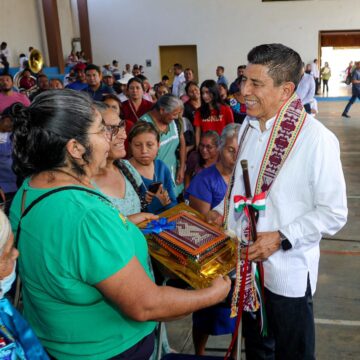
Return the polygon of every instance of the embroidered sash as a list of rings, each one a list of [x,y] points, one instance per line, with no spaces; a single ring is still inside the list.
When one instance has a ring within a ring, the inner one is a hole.
[[[258,176],[253,201],[259,196],[263,197],[263,192],[267,198],[270,191],[271,187],[292,149],[300,132],[306,118],[306,113],[298,96],[294,93],[292,97],[281,107],[276,117],[262,162]],[[240,242],[238,244],[236,276],[235,287],[233,295],[231,316],[236,317],[239,311],[256,311],[260,307],[263,315],[263,302],[261,296],[262,291],[260,281],[259,270],[262,269],[262,264],[240,260],[240,254],[243,248],[247,248],[252,241],[250,233],[249,222],[247,215],[240,218],[242,231]],[[228,231],[228,218],[231,192],[235,181],[235,168],[233,173],[224,202],[224,228]],[[242,196],[235,195],[234,203],[237,209],[239,209],[239,201],[245,203],[244,206],[248,206],[250,201]],[[244,131],[240,141],[237,157],[237,163],[238,163],[242,147],[247,133],[250,126],[248,125]],[[245,282],[241,280],[245,273]],[[264,204],[261,204],[263,210]]]

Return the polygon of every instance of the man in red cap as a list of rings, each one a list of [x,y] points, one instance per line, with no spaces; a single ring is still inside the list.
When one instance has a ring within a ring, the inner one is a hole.
[[[86,75],[85,72],[86,64],[82,63],[77,63],[73,68],[74,71],[76,75],[76,81],[66,86],[66,88],[67,88],[80,91],[87,87]]]

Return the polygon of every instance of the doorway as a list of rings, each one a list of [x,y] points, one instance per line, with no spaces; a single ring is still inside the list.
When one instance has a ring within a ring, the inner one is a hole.
[[[160,60],[161,76],[165,75],[169,76],[170,82],[172,84],[174,76],[173,70],[173,66],[176,62],[183,66],[183,69],[190,68],[192,69],[194,73],[195,81],[198,81],[198,75],[197,52],[197,45],[172,45],[170,46],[159,46]]]
[[[319,35],[320,51],[319,62],[320,68],[324,66],[325,62],[329,63],[331,70],[331,77],[329,81],[329,96],[349,96],[351,93],[351,85],[346,85],[344,81],[346,77],[345,71],[351,61],[360,61],[360,30],[343,30],[341,31],[320,31]]]

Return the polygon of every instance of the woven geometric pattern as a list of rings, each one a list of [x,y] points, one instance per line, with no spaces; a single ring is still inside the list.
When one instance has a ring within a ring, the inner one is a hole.
[[[176,226],[174,230],[166,230],[157,235],[153,234],[153,238],[162,244],[167,244],[168,248],[172,248],[174,252],[191,258],[200,260],[223,246],[228,238],[226,235],[216,228],[197,218],[187,213],[181,213],[167,219],[170,222],[175,222]]]
[[[219,234],[215,232],[191,218],[183,216],[175,220],[176,228],[173,230],[166,231],[169,235],[178,240],[186,244],[193,249],[197,249],[202,246],[206,245],[208,243],[212,240],[218,237]]]

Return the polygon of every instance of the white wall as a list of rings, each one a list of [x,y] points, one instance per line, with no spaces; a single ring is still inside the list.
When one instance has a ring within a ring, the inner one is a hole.
[[[65,57],[66,60],[72,49],[72,40],[74,36],[75,32],[73,19],[72,12],[72,5],[70,0],[57,0],[57,4],[59,20],[62,48],[64,59]]]
[[[296,49],[307,63],[316,57],[318,52],[318,30],[344,30],[359,29],[360,0],[317,0],[263,3],[258,0],[88,0],[91,36],[94,62],[101,65],[116,58],[122,66],[127,62],[145,64],[145,59],[152,59],[152,68],[145,68],[147,74],[153,82],[160,78],[159,45],[197,45],[199,73],[200,80],[214,77],[215,67],[220,64],[225,66],[227,75],[231,80],[235,75],[237,65],[246,62],[246,54],[253,46],[267,42],[281,42]],[[17,65],[18,55],[22,52],[26,53],[30,44],[43,52],[45,60],[47,60],[47,48],[45,31],[43,27],[41,0],[0,0],[0,41],[6,41],[12,53],[12,65]],[[76,0],[58,0],[58,7],[61,29],[63,51],[65,58],[71,50],[71,38],[80,36],[76,17]]]
[[[20,53],[28,54],[28,47],[31,46],[41,51],[44,57],[44,61],[48,64],[48,54],[46,34],[43,15],[42,0],[0,0],[0,42],[4,41],[8,43],[8,46],[11,52],[11,66],[18,66],[18,57]],[[64,58],[66,59],[71,50],[71,40],[75,37],[79,37],[79,26],[77,22],[77,13],[74,14],[74,0],[57,0],[59,20]]]
[[[225,66],[227,77],[234,79],[237,65],[246,63],[246,55],[251,48],[262,43],[281,42],[297,50],[306,63],[318,56],[318,34],[320,30],[342,30],[359,29],[360,0],[317,0],[263,3],[259,0],[96,0],[88,0],[90,27],[94,62],[101,65],[116,58],[123,67],[125,63],[134,63],[145,64],[145,59],[152,59],[152,67],[144,70],[152,82],[160,80],[159,45],[197,45],[199,74],[200,80],[215,77],[215,67],[221,64]]]
[[[46,49],[46,38],[42,36],[42,19],[39,15],[38,5],[39,6],[38,0],[0,0],[0,42],[6,41],[10,50],[12,57],[10,62],[11,66],[18,66],[18,57],[20,53],[28,54],[28,47],[32,46],[38,49],[43,53]],[[45,38],[45,47],[43,41]]]

